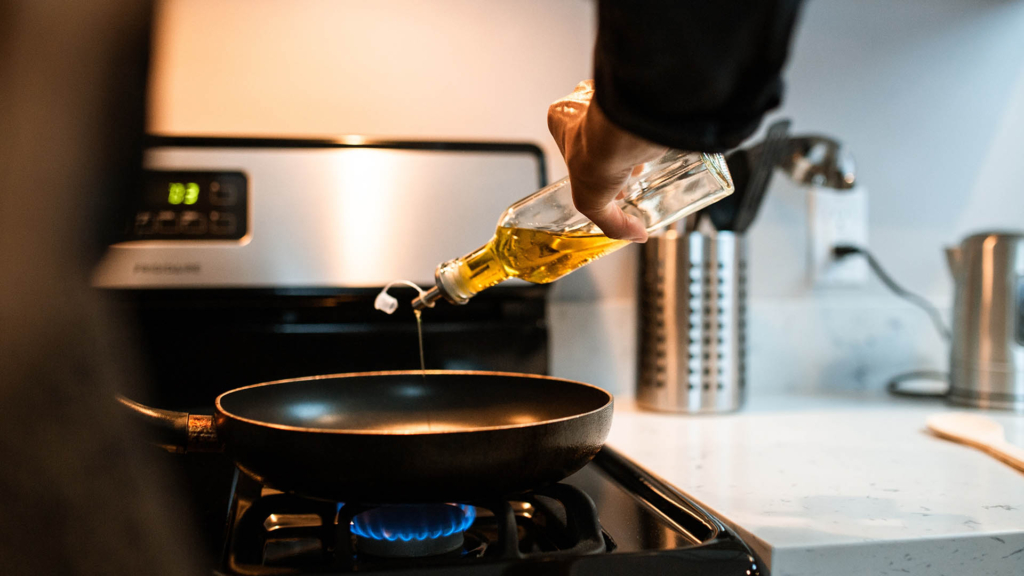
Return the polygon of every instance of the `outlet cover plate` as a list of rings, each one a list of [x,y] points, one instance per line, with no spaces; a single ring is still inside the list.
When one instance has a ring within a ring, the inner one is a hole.
[[[859,186],[846,190],[838,190],[815,186],[808,191],[809,257],[808,267],[810,283],[815,288],[850,288],[863,287],[869,280],[869,270],[865,258],[857,253],[837,260],[833,255],[833,248],[842,245],[864,247],[868,246],[868,199],[866,187]]]

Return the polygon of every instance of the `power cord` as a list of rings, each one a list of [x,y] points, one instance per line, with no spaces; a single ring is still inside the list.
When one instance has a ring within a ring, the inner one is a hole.
[[[927,313],[936,329],[946,342],[951,341],[952,336],[951,332],[944,323],[939,310],[924,298],[903,288],[888,274],[877,260],[867,249],[855,246],[842,245],[833,248],[833,254],[837,260],[855,254],[860,254],[865,258],[872,270],[882,283],[896,295],[922,309]],[[930,380],[948,382],[948,375],[939,371],[929,370],[915,370],[892,377],[886,384],[886,388],[889,393],[896,396],[919,398],[938,398],[945,397],[949,391],[936,392],[908,390],[902,386],[905,382],[917,380]]]
[[[898,296],[917,306],[922,309],[928,314],[936,329],[948,343],[951,339],[951,332],[945,325],[938,309],[924,298],[905,289],[896,283],[869,251],[863,248],[852,246],[838,246],[833,248],[833,253],[838,260],[852,254],[859,254],[863,255],[874,272],[885,285]]]

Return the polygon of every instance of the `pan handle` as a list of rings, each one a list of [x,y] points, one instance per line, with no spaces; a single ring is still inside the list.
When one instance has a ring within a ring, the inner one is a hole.
[[[218,440],[213,417],[209,415],[200,415],[152,408],[138,403],[122,396],[117,396],[117,401],[131,412],[136,420],[140,422],[150,435],[153,442],[168,451],[175,453],[198,452],[223,452],[223,444]]]

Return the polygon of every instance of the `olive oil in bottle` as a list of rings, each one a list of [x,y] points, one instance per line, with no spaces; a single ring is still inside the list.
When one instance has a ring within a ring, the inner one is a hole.
[[[499,227],[491,241],[459,261],[457,272],[460,279],[471,293],[477,293],[509,278],[518,278],[535,283],[550,283],[597,258],[616,250],[628,244],[628,240],[615,240],[601,234],[578,232],[558,232],[510,227]]]

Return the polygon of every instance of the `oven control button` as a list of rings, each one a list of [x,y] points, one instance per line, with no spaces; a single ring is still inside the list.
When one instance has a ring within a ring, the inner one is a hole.
[[[234,233],[237,225],[236,218],[234,214],[224,212],[212,211],[209,217],[210,232],[214,234],[226,235]]]
[[[181,232],[192,235],[205,234],[207,227],[207,222],[206,215],[195,211],[186,211],[181,213],[179,224]]]
[[[161,211],[157,213],[155,225],[156,232],[163,234],[176,234],[178,231],[178,216],[176,212],[172,211]]]
[[[154,233],[156,222],[153,213],[148,211],[140,211],[135,216],[134,231],[136,235],[145,235]]]
[[[234,184],[215,181],[210,184],[210,203],[217,206],[231,206],[236,204],[238,195],[237,190]]]

